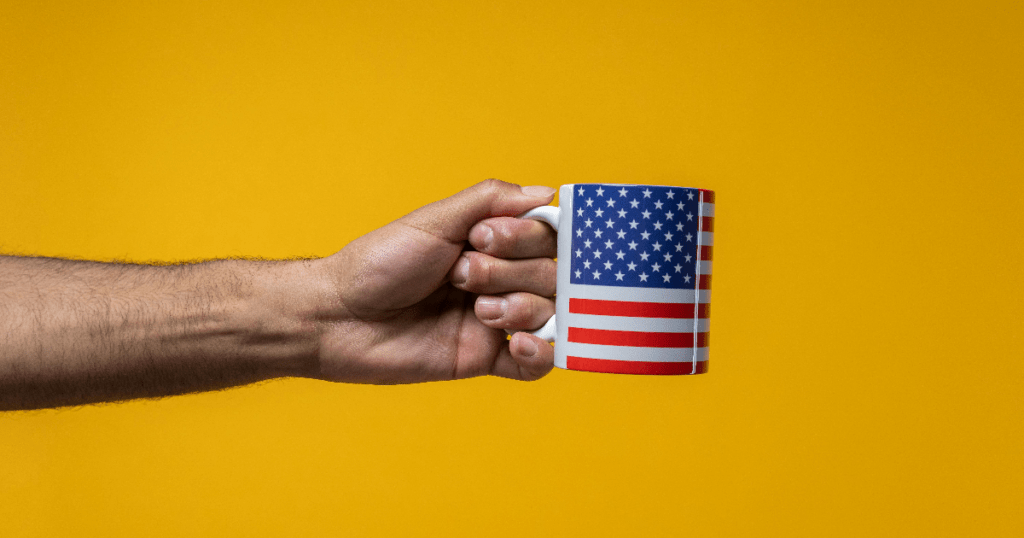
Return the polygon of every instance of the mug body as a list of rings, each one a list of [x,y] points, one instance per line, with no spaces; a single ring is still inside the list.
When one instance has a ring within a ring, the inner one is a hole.
[[[625,184],[570,184],[560,187],[556,313],[555,367],[572,370],[613,373],[676,375],[706,373],[708,361],[711,260],[713,244],[714,193],[709,190],[668,186]]]

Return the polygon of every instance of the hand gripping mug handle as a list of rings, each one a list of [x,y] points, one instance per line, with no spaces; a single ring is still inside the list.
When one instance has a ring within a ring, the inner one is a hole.
[[[555,206],[542,206],[531,210],[519,216],[522,219],[530,219],[544,222],[551,226],[556,232],[558,231],[560,214],[560,208]],[[530,334],[553,343],[557,336],[556,323],[556,316],[552,315],[546,323],[539,329],[535,331],[526,331]],[[521,331],[506,330],[510,334],[514,334]]]

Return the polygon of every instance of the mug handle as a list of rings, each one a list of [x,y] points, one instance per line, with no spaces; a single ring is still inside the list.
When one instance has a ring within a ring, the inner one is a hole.
[[[518,217],[522,219],[530,219],[545,222],[553,228],[557,233],[559,226],[559,220],[561,211],[559,207],[555,206],[541,206],[526,212]],[[540,329],[533,331],[526,331],[530,334],[550,342],[554,342],[557,336],[556,321],[556,316],[552,315],[549,319]],[[513,330],[505,330],[510,335],[521,331]]]

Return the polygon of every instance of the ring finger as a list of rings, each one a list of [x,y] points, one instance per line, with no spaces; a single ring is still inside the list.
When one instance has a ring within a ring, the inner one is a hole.
[[[477,317],[481,322],[491,328],[502,329],[534,330],[542,327],[555,312],[555,304],[552,300],[528,293],[517,292],[499,296],[482,295],[477,298],[474,309]]]

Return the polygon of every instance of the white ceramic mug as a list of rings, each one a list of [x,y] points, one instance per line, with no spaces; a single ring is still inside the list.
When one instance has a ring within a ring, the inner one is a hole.
[[[563,369],[612,373],[673,375],[707,373],[714,210],[714,192],[705,189],[633,184],[568,184],[560,187],[560,207],[546,206],[529,211],[520,217],[544,221],[558,232],[556,314],[535,335],[555,343],[555,366]]]

